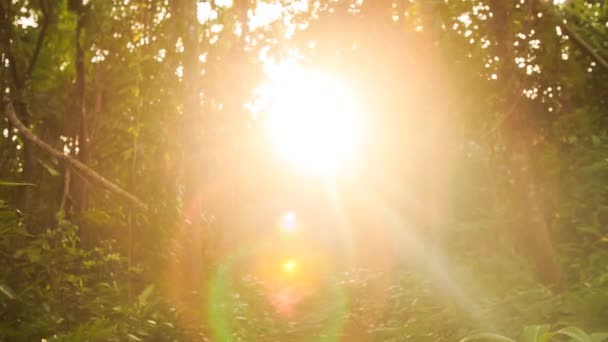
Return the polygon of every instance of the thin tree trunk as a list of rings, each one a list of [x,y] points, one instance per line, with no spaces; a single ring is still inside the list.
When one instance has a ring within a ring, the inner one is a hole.
[[[491,25],[497,45],[496,53],[503,62],[502,72],[499,76],[505,84],[504,89],[503,100],[501,104],[502,110],[516,106],[503,127],[503,136],[507,139],[511,155],[510,168],[514,176],[514,186],[511,200],[518,213],[516,225],[512,227],[524,250],[534,261],[540,280],[546,285],[558,287],[562,286],[562,274],[552,242],[550,231],[541,206],[544,201],[540,198],[537,189],[536,179],[531,161],[532,157],[528,147],[534,133],[531,128],[530,116],[521,94],[521,83],[514,63],[513,40],[513,35],[509,30],[509,25],[511,21],[509,3],[502,0],[490,0],[491,9],[494,14]]]
[[[172,2],[176,28],[176,39],[182,39],[184,50],[181,56],[183,71],[182,82],[183,86],[182,109],[180,120],[182,162],[183,209],[182,218],[178,224],[174,245],[175,257],[171,262],[170,269],[171,275],[170,294],[179,310],[179,313],[191,334],[197,335],[202,327],[201,322],[203,314],[200,310],[200,305],[192,306],[193,301],[200,304],[202,299],[204,256],[203,240],[205,236],[204,227],[201,217],[202,205],[202,193],[203,183],[206,178],[204,166],[203,152],[207,147],[202,142],[203,127],[200,100],[200,78],[201,72],[198,59],[199,53],[199,24],[196,16],[197,6],[197,0],[181,0]]]
[[[442,229],[451,219],[451,211],[448,204],[449,186],[449,179],[451,172],[452,161],[449,157],[450,153],[449,149],[452,144],[453,131],[450,107],[449,103],[450,99],[447,86],[449,79],[445,64],[440,47],[441,37],[441,32],[439,16],[439,2],[420,2],[423,25],[423,42],[418,43],[423,45],[418,58],[427,70],[427,80],[428,86],[424,95],[430,110],[426,125],[425,150],[427,154],[426,179],[426,192],[428,207],[426,220],[433,243],[437,246],[441,246],[443,234]]]
[[[33,54],[28,68],[27,62],[20,63],[14,54],[12,46],[17,39],[14,34],[12,25],[14,17],[13,4],[9,1],[5,1],[0,7],[0,16],[3,23],[2,28],[2,45],[4,54],[8,57],[10,70],[13,80],[13,85],[11,95],[15,99],[14,108],[21,121],[26,127],[30,127],[32,123],[25,100],[26,94],[26,85],[29,77],[33,71],[33,67],[40,51],[40,48]],[[22,168],[21,177],[22,181],[35,184],[39,182],[41,168],[37,161],[37,150],[35,145],[31,144],[27,141],[23,141],[22,152]],[[32,200],[38,188],[29,187],[26,189],[21,189],[17,194],[17,205],[24,213],[31,213],[32,209]],[[42,28],[39,34],[37,45],[42,44],[46,30],[48,19],[45,14],[42,24]],[[26,215],[30,219],[33,215]]]
[[[85,55],[81,40],[82,40],[83,28],[84,23],[82,14],[80,11],[75,34],[75,58],[76,78],[74,91],[75,97],[74,120],[77,124],[75,137],[77,137],[78,145],[77,159],[83,164],[88,166],[90,163],[90,157],[89,140],[87,128],[87,119],[85,106],[85,71]],[[87,207],[87,191],[88,183],[81,177],[73,177],[71,190],[72,206],[73,213],[77,218]]]

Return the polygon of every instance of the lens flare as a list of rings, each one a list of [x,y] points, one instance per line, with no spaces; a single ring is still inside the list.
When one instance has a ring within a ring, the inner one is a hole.
[[[359,117],[353,100],[354,96],[348,92],[345,86],[323,73],[305,70],[291,64],[277,66],[270,76],[272,85],[269,90],[272,100],[266,117],[265,126],[273,146],[289,161],[300,168],[326,175],[334,173],[353,158],[359,138]]]
[[[231,341],[238,339],[249,341],[266,340],[281,341],[294,340],[294,324],[302,328],[300,333],[316,341],[336,342],[344,336],[345,321],[349,314],[349,301],[340,279],[334,274],[312,281],[318,275],[308,274],[309,268],[304,272],[298,272],[285,277],[283,272],[276,273],[276,258],[274,262],[274,272],[265,273],[251,269],[243,274],[243,265],[251,264],[251,260],[274,249],[275,245],[258,241],[232,255],[216,269],[209,285],[209,300],[206,304],[208,321],[214,341]],[[299,267],[294,258],[286,260],[279,265],[295,270]],[[306,328],[313,326],[310,322],[315,322],[314,329]],[[318,267],[309,267],[313,272]]]
[[[293,315],[296,309],[298,304],[303,300],[303,294],[296,288],[287,286],[272,292],[268,296],[269,300],[271,304],[274,308],[277,313],[281,315],[289,316]]]
[[[294,213],[290,211],[284,214],[281,221],[280,227],[283,232],[288,233],[294,233],[297,229],[296,221],[296,217]]]

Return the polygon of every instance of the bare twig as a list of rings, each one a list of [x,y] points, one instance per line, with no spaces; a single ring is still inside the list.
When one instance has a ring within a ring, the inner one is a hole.
[[[16,127],[23,137],[47,153],[56,158],[64,161],[72,166],[84,176],[94,183],[126,201],[138,208],[143,210],[147,210],[147,205],[134,195],[124,190],[112,182],[108,180],[81,162],[73,158],[54,148],[42,140],[27,128],[16,116],[12,103],[9,98],[5,96],[2,101],[4,105],[5,114],[11,123]]]

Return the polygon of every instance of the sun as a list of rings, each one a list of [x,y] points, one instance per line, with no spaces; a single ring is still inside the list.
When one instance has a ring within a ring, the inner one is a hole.
[[[286,159],[299,168],[324,174],[334,174],[352,160],[356,152],[360,129],[359,118],[353,95],[345,86],[325,73],[305,69],[294,64],[278,65],[269,75],[271,85],[269,89],[271,98],[265,121],[265,127],[273,147]]]

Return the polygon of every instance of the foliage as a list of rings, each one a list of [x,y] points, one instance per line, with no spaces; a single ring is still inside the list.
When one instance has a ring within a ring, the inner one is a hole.
[[[177,341],[210,338],[239,341],[301,340],[442,341],[489,339],[508,341],[519,335],[522,341],[601,341],[608,329],[608,115],[608,68],[608,2],[587,0],[545,1],[464,0],[460,1],[325,0],[309,1],[91,0],[87,1],[13,0],[0,3],[0,85],[23,123],[41,139],[147,203],[149,211],[140,211],[97,186],[70,166],[35,147],[8,121],[0,118],[0,340],[97,341]],[[266,144],[263,120],[268,107],[264,94],[270,66],[283,60],[335,74],[352,88],[366,115],[367,142],[358,152],[362,164],[336,182],[343,211],[335,215],[335,201],[325,201],[326,189],[278,162]],[[316,289],[300,300],[302,309],[292,314],[277,311],[267,291],[293,291],[285,284],[277,285],[247,267],[263,255],[248,255],[242,265],[229,264],[242,248],[256,247],[261,239],[275,248],[310,256],[309,239],[325,247]],[[312,232],[286,244],[268,233],[281,211],[294,210]],[[337,257],[351,248],[361,255],[354,259]],[[337,227],[348,221],[348,239]]]
[[[552,331],[549,331],[549,325],[537,325],[533,326],[528,326],[523,329],[521,342],[536,342],[558,340],[553,338],[565,337],[570,339],[570,341],[580,341],[601,342],[608,338],[608,333],[596,333],[588,334],[579,328],[572,326],[567,327]],[[516,340],[500,335],[488,333],[480,333],[462,339],[463,342],[468,341],[482,340],[497,341],[502,341],[507,342]]]
[[[176,324],[174,312],[154,291],[154,285],[147,285],[136,298],[130,299],[124,284],[127,279],[139,276],[138,272],[127,267],[125,259],[115,249],[115,243],[111,241],[102,242],[99,246],[86,251],[78,246],[77,227],[66,221],[40,235],[30,235],[10,210],[3,208],[3,226],[0,282],[2,291],[0,302],[2,321],[0,328],[0,338],[4,340],[33,340],[44,338],[50,341],[101,340],[121,340],[125,335],[135,341],[144,339],[167,340],[178,340],[180,335]]]

